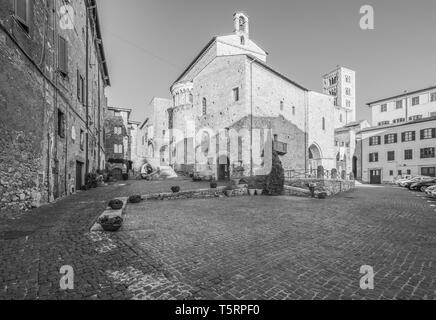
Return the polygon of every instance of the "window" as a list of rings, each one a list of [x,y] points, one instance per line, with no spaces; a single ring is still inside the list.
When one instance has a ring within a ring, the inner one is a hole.
[[[432,102],[436,101],[436,92],[434,92],[430,94],[430,102]]]
[[[346,106],[347,108],[351,108],[351,101],[350,100],[346,100]]]
[[[421,140],[430,139],[436,138],[436,128],[427,128],[429,129],[424,129],[420,131],[420,138]]]
[[[410,175],[411,174],[411,170],[409,168],[407,171],[407,175]]]
[[[245,39],[242,35],[240,38],[240,43],[241,45],[245,45]]]
[[[246,24],[245,18],[241,16],[239,19],[239,30],[243,32],[245,32],[246,28],[245,24]]]
[[[413,160],[413,150],[411,149],[407,149],[409,150],[405,150],[404,159],[407,160]]]
[[[413,97],[412,100],[412,106],[419,105],[420,103],[420,98],[419,96],[417,97]]]
[[[162,133],[163,136],[165,136],[166,132],[166,130],[163,130]]]
[[[335,146],[339,146],[339,143],[337,139],[335,142]]]
[[[381,108],[381,112],[387,112],[387,104],[382,104],[380,108]]]
[[[59,45],[58,54],[58,69],[62,74],[67,75],[68,71],[68,47],[66,39],[60,36],[59,37],[59,42],[58,40]]]
[[[347,83],[351,83],[351,76],[347,75],[345,76],[345,80]]]
[[[202,114],[205,115],[207,114],[207,102],[206,98],[203,98],[202,101]]]
[[[425,167],[421,168],[421,175],[426,176],[435,177],[436,175],[436,168],[434,167]]]
[[[387,160],[390,161],[394,161],[395,159],[395,152],[393,151],[389,151],[387,154]]]
[[[343,120],[343,116],[344,115],[340,114],[340,119],[339,120],[342,124]]]
[[[374,137],[370,137],[369,142],[369,144],[370,146],[379,145],[381,144],[381,136],[372,136]]]
[[[396,109],[402,109],[403,107],[403,100],[397,100],[396,103]]]
[[[394,175],[394,171],[392,170],[390,170],[389,173],[390,176],[393,176]]]
[[[29,30],[29,0],[15,0],[14,3],[14,10],[15,14],[14,15],[20,24],[24,29],[27,33]]]
[[[326,130],[326,122],[324,116],[322,119],[322,129],[325,130]]]
[[[117,154],[122,154],[123,152],[123,145],[121,144],[115,144],[114,147],[114,153]]]
[[[239,88],[234,88],[233,91],[233,99],[235,102],[239,101]]]
[[[282,101],[280,101],[280,110],[283,111],[284,107],[284,102]]]
[[[431,158],[435,158],[435,148],[424,148],[420,150],[420,153],[421,159]]]
[[[379,122],[378,125],[379,126],[389,125],[391,123],[388,121],[381,121],[383,122]]]
[[[121,135],[122,133],[122,127],[114,127],[114,133],[117,134]]]
[[[389,135],[385,135],[385,144],[390,144],[397,143],[397,134],[387,134]]]
[[[65,117],[64,113],[60,110],[58,108],[58,120],[57,124],[58,130],[58,134],[61,138],[65,138]]]
[[[369,156],[369,162],[378,162],[378,153],[370,153]]]
[[[193,102],[193,94],[190,93],[189,96],[189,103],[192,104]]]
[[[292,109],[292,113],[295,117],[296,111],[295,106],[293,106]]]
[[[350,88],[346,88],[346,95],[350,96],[351,94],[351,89]]]
[[[84,148],[84,132],[81,128],[80,133],[80,148],[83,152]]]
[[[405,122],[405,118],[397,118],[399,119],[394,119],[393,122],[395,124]]]
[[[79,101],[80,102],[84,103],[85,101],[85,82],[83,76],[82,77],[78,69],[77,71],[77,97]]]
[[[421,115],[417,115],[409,117],[409,121],[413,121],[422,119],[424,117]]]
[[[398,170],[398,176],[402,176],[402,170]]]

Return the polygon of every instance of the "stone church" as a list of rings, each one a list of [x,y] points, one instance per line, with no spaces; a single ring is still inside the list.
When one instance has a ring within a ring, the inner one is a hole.
[[[164,119],[160,118],[154,125],[150,122],[147,132],[153,131],[153,140],[144,143],[147,149],[154,151],[148,157],[161,160],[162,164],[173,166],[177,172],[196,173],[222,180],[238,175],[255,175],[267,173],[273,149],[278,153],[285,169],[289,175],[296,176],[315,171],[321,164],[327,171],[336,168],[335,130],[337,126],[336,115],[335,96],[326,92],[320,93],[309,90],[268,65],[268,53],[251,39],[249,26],[249,17],[242,12],[236,12],[233,17],[234,29],[231,35],[213,37],[175,81],[171,87],[172,100],[154,99],[147,110],[147,117],[153,120],[153,114],[164,115]],[[160,128],[163,122],[168,129]]]

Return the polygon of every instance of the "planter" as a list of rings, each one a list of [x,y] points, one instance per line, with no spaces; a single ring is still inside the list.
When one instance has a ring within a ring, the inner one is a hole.
[[[233,194],[233,190],[225,190],[224,193],[227,197],[231,197]]]
[[[256,189],[256,194],[260,196],[261,194],[262,196],[263,190],[263,189]]]
[[[256,193],[256,189],[249,189],[248,192],[250,196],[254,196]]]
[[[115,210],[119,210],[122,209],[123,205],[123,202],[121,200],[115,199],[116,200],[111,200],[108,205],[111,209]]]
[[[318,192],[318,197],[319,199],[323,199],[327,198],[327,193],[325,192],[320,192],[319,194]]]
[[[142,197],[139,195],[132,195],[134,196],[130,196],[128,200],[130,204],[131,203],[138,203],[142,201]]]
[[[175,186],[171,187],[171,189],[173,193],[177,193],[180,192],[180,187],[178,186]]]
[[[111,218],[107,216],[106,216],[99,219],[99,223],[102,227],[104,231],[114,232],[119,230],[121,228],[123,221],[124,220],[120,217],[113,217]]]

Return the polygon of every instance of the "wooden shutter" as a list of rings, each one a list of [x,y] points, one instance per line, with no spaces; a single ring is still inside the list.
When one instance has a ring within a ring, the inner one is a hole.
[[[405,142],[405,139],[406,133],[403,132],[401,135],[402,137],[402,142]]]
[[[397,143],[398,139],[397,141],[397,134],[394,134],[394,143]]]
[[[416,139],[416,133],[414,130],[412,133],[412,141],[415,141]]]
[[[386,135],[384,136],[385,144],[388,144],[388,135]]]
[[[421,140],[424,139],[424,130],[420,130],[420,138]]]
[[[431,134],[432,138],[436,138],[436,128],[433,128],[431,132]]]
[[[58,59],[58,67],[59,71],[66,75],[68,73],[67,64],[68,51],[67,42],[63,37],[59,36],[59,40]]]

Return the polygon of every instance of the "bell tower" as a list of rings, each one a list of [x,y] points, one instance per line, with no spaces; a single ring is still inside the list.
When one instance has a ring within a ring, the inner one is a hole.
[[[234,27],[234,33],[239,36],[241,40],[241,44],[245,44],[246,42],[249,38],[249,19],[247,15],[245,13],[238,11],[233,15]]]

